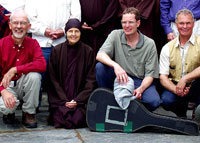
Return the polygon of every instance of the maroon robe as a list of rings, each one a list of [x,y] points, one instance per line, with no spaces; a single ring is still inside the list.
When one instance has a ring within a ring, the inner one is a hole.
[[[97,53],[99,49],[102,45],[110,32],[115,29],[116,25],[117,14],[118,10],[118,0],[80,0],[82,17],[82,23],[86,22],[88,25],[89,26],[93,28],[93,30],[82,30],[82,41],[87,44],[91,46],[94,50],[95,53]]]
[[[49,61],[48,70],[48,76],[47,74],[48,80],[47,89],[50,111],[50,119],[54,124],[55,127],[73,128],[84,127],[86,124],[85,114],[86,104],[89,97],[91,93],[94,89],[96,85],[95,64],[95,55],[92,49],[88,46],[81,42],[79,42],[74,46],[70,47],[66,42],[57,46],[52,50]],[[65,105],[66,102],[70,102],[73,98],[78,104],[74,109],[67,108]]]

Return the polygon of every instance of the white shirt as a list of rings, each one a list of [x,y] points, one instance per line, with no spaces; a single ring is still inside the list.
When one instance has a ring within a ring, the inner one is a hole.
[[[11,12],[13,12],[20,9],[23,9],[25,5],[26,0],[0,0],[0,4],[6,9]]]
[[[51,45],[55,46],[65,41],[65,36],[55,40],[52,40],[44,35],[45,33],[46,28],[49,28],[55,30],[62,29],[64,30],[65,25],[69,18],[76,18],[80,20],[81,20],[81,10],[79,0],[27,0],[25,6],[25,10],[30,18],[31,26],[30,32],[32,33],[32,38],[36,39],[39,43],[41,47],[50,47]]]
[[[160,56],[160,60],[159,65],[160,63],[159,70],[160,70],[159,72],[160,74],[169,75],[170,60],[169,57],[169,48],[168,43],[162,48]],[[194,35],[192,34],[190,38],[186,43],[183,48],[182,46],[181,48],[180,42],[178,39],[175,45],[175,47],[179,46],[180,48],[180,55],[182,59],[182,63],[183,67],[182,70],[183,68],[182,74],[182,78],[185,74],[184,65],[183,63],[185,62],[185,58],[189,47],[191,43],[194,44],[195,40],[194,42],[195,38],[194,40]],[[179,37],[176,38],[179,39]]]

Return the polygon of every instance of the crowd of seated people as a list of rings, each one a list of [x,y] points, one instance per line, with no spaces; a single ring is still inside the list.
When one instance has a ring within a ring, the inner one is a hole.
[[[151,112],[161,106],[166,110],[174,112],[177,116],[186,118],[189,103],[192,102],[194,110],[200,103],[200,98],[198,94],[198,90],[200,85],[200,54],[199,19],[200,15],[198,11],[200,4],[195,5],[192,2],[184,3],[179,7],[173,7],[172,3],[176,4],[176,0],[148,0],[144,1],[124,0],[99,0],[92,2],[88,2],[76,0],[65,0],[53,1],[55,0],[31,1],[21,0],[16,7],[10,7],[9,1],[0,1],[0,87],[0,110],[3,114],[3,120],[5,124],[12,124],[15,119],[15,110],[20,103],[22,107],[22,121],[25,126],[29,128],[37,128],[37,121],[35,118],[36,110],[40,105],[42,92],[47,92],[49,105],[49,114],[48,123],[57,128],[77,128],[86,126],[86,110],[88,98],[94,89],[101,87],[113,90],[115,81],[119,84],[127,84],[131,78],[133,81],[132,86],[134,87],[133,94]],[[8,58],[8,52],[13,55],[13,58]],[[48,3],[48,7],[44,6]]]

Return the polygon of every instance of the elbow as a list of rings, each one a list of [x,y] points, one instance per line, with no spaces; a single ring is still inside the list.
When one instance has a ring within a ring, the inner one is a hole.
[[[43,62],[41,65],[41,72],[45,72],[46,70],[47,65],[46,62]]]
[[[97,61],[102,62],[107,56],[108,55],[104,52],[98,52],[96,58]]]
[[[46,72],[46,65],[42,70],[42,72]]]
[[[97,53],[96,60],[99,61],[101,57],[101,54],[99,53]]]
[[[159,77],[160,83],[163,79],[163,76],[161,74]]]
[[[165,82],[167,78],[166,75],[162,75],[162,73],[159,78],[160,80],[160,82],[163,86],[164,82],[164,80]]]

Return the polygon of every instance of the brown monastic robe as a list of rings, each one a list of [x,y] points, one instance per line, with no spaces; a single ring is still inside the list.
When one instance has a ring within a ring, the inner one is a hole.
[[[75,51],[75,55],[71,56],[71,60],[68,56],[69,46],[66,42],[54,47],[50,56],[47,74],[48,79],[47,90],[49,103],[50,115],[50,119],[54,124],[55,127],[75,128],[82,127],[86,126],[85,119],[85,114],[86,104],[89,97],[91,93],[94,89],[96,85],[95,64],[95,55],[93,51],[90,47],[83,43],[79,42],[74,46],[69,48],[77,48]],[[73,109],[67,108],[65,105],[66,102],[70,102],[73,98],[78,104],[77,107]],[[72,78],[67,78],[68,72],[72,72],[73,76]],[[67,86],[75,90],[68,90]],[[68,82],[73,84],[67,85],[66,81]],[[67,65],[71,62],[72,66]],[[74,58],[76,58],[74,64],[73,62]]]

